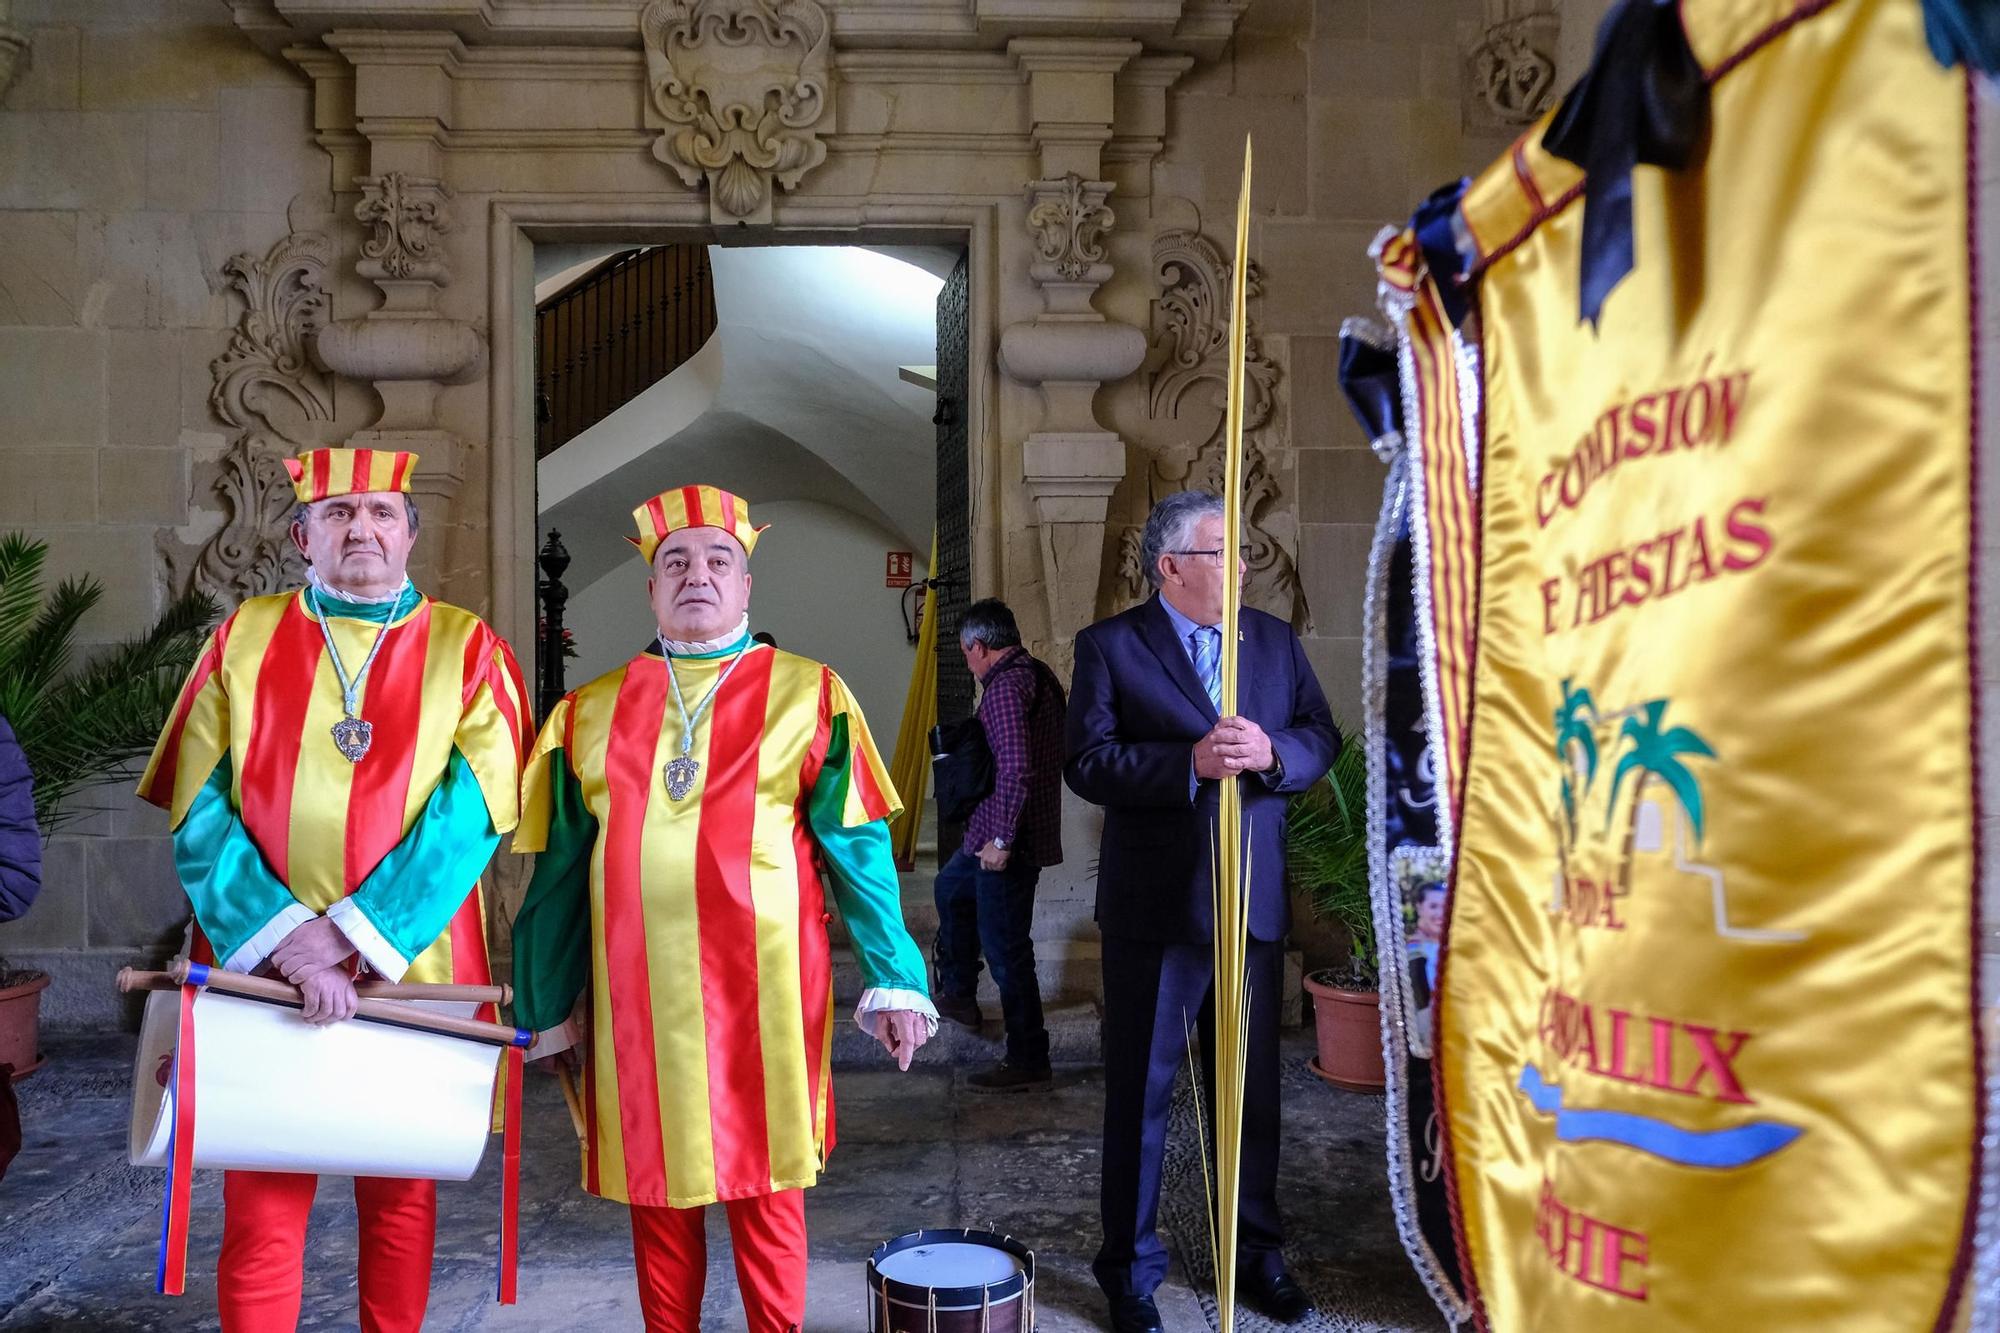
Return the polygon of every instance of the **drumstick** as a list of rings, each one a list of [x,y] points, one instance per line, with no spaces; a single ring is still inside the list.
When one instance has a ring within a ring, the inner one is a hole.
[[[581,1099],[569,1069],[558,1063],[556,1072],[577,1138],[581,1141],[587,1140],[585,1114]]]
[[[500,1045],[516,1045],[516,1028],[429,1011],[404,1000],[366,998],[358,1000],[356,1017]],[[302,1008],[303,1000],[297,988],[279,980],[209,968],[206,988],[225,993]],[[120,991],[173,989],[184,983],[190,969],[187,960],[176,958],[165,972],[150,972],[127,968],[119,972],[118,983]]]

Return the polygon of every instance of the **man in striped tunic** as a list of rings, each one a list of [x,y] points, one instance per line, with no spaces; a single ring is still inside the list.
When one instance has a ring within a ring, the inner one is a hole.
[[[357,972],[398,980],[490,984],[479,876],[515,819],[527,717],[525,690],[509,647],[476,616],[419,594],[405,573],[418,522],[410,491],[415,454],[324,448],[288,462],[299,504],[291,534],[310,565],[308,588],[247,600],[216,629],[185,684],[140,785],[141,797],[170,811],[178,873],[194,907],[189,956],[234,971],[277,971],[303,990],[307,1023],[337,1022],[355,1014]],[[294,1330],[300,1309],[304,1236],[318,1178],[312,1175],[229,1170],[216,1293],[226,1333]],[[435,1183],[427,1180],[358,1179],[360,1324],[367,1333],[418,1330],[426,1308],[435,1230]]]
[[[749,559],[759,537],[743,500],[712,487],[690,486],[655,497],[634,512],[659,633],[655,646],[565,697],[546,720],[523,777],[524,817],[513,848],[541,854],[513,931],[517,1024],[547,1033],[531,1056],[586,1041],[582,1184],[590,1194],[630,1204],[641,1308],[654,1333],[695,1333],[705,1278],[704,1205],[725,1203],[750,1333],[788,1333],[803,1321],[807,1259],[802,1190],[815,1182],[834,1141],[829,1061],[834,1027],[826,895],[838,904],[866,984],[856,1016],[905,1067],[936,1026],[921,954],[904,927],[887,823],[901,808],[857,703],[829,666],[755,642],[748,631]],[[587,989],[581,1023],[569,1016]]]

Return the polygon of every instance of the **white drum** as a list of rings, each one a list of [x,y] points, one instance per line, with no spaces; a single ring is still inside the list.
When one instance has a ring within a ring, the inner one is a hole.
[[[311,1027],[294,1008],[203,990],[192,1007],[196,1049],[193,1167],[465,1181],[475,1173],[493,1125],[493,1098],[503,1046],[360,1019]],[[135,1069],[129,1151],[134,1165],[165,1167],[173,1118],[172,1078],[180,996],[166,989],[148,995]]]

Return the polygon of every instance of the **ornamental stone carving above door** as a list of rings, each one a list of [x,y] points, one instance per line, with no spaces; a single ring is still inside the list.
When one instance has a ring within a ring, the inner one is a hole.
[[[769,223],[774,181],[789,190],[824,160],[828,149],[819,136],[834,130],[829,17],[817,0],[651,0],[641,17],[648,83],[647,126],[662,131],[652,151],[692,189],[707,183],[713,223]]]

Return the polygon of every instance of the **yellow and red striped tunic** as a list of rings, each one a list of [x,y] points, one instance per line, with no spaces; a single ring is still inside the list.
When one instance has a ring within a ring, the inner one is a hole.
[[[550,973],[566,972],[582,942],[582,894],[588,892],[591,1042],[586,1078],[585,1189],[620,1202],[687,1207],[813,1184],[832,1144],[830,1053],[834,1020],[822,855],[840,831],[891,818],[901,805],[859,710],[840,677],[818,661],[759,647],[745,652],[718,692],[690,753],[702,766],[693,795],[677,803],[666,796],[662,767],[681,753],[683,728],[665,661],[645,654],[573,692],[551,713],[527,766],[515,852],[546,852],[515,929],[517,1021],[551,1026],[581,983],[524,975],[524,931],[569,936],[552,918],[574,920],[574,940],[549,952]],[[693,709],[733,658],[675,658],[682,695]],[[916,977],[892,983],[922,988],[921,960],[911,951]],[[575,894],[574,907],[546,901]]]
[[[343,715],[341,690],[316,617],[302,592],[247,600],[215,630],[185,684],[139,787],[141,797],[168,810],[176,829],[220,761],[231,762],[231,803],[272,872],[304,907],[320,913],[354,891],[415,824],[457,749],[472,770],[497,833],[516,824],[519,772],[528,721],[525,689],[510,650],[493,630],[467,611],[423,598],[391,622],[377,658],[361,683],[360,717],[374,725],[371,748],[360,763],[347,761],[332,742],[331,729]],[[412,962],[404,980],[483,983],[490,980],[481,896],[474,885],[440,885],[438,892],[464,897],[447,930]],[[375,639],[378,625],[334,615],[327,622],[344,661],[359,666]]]

